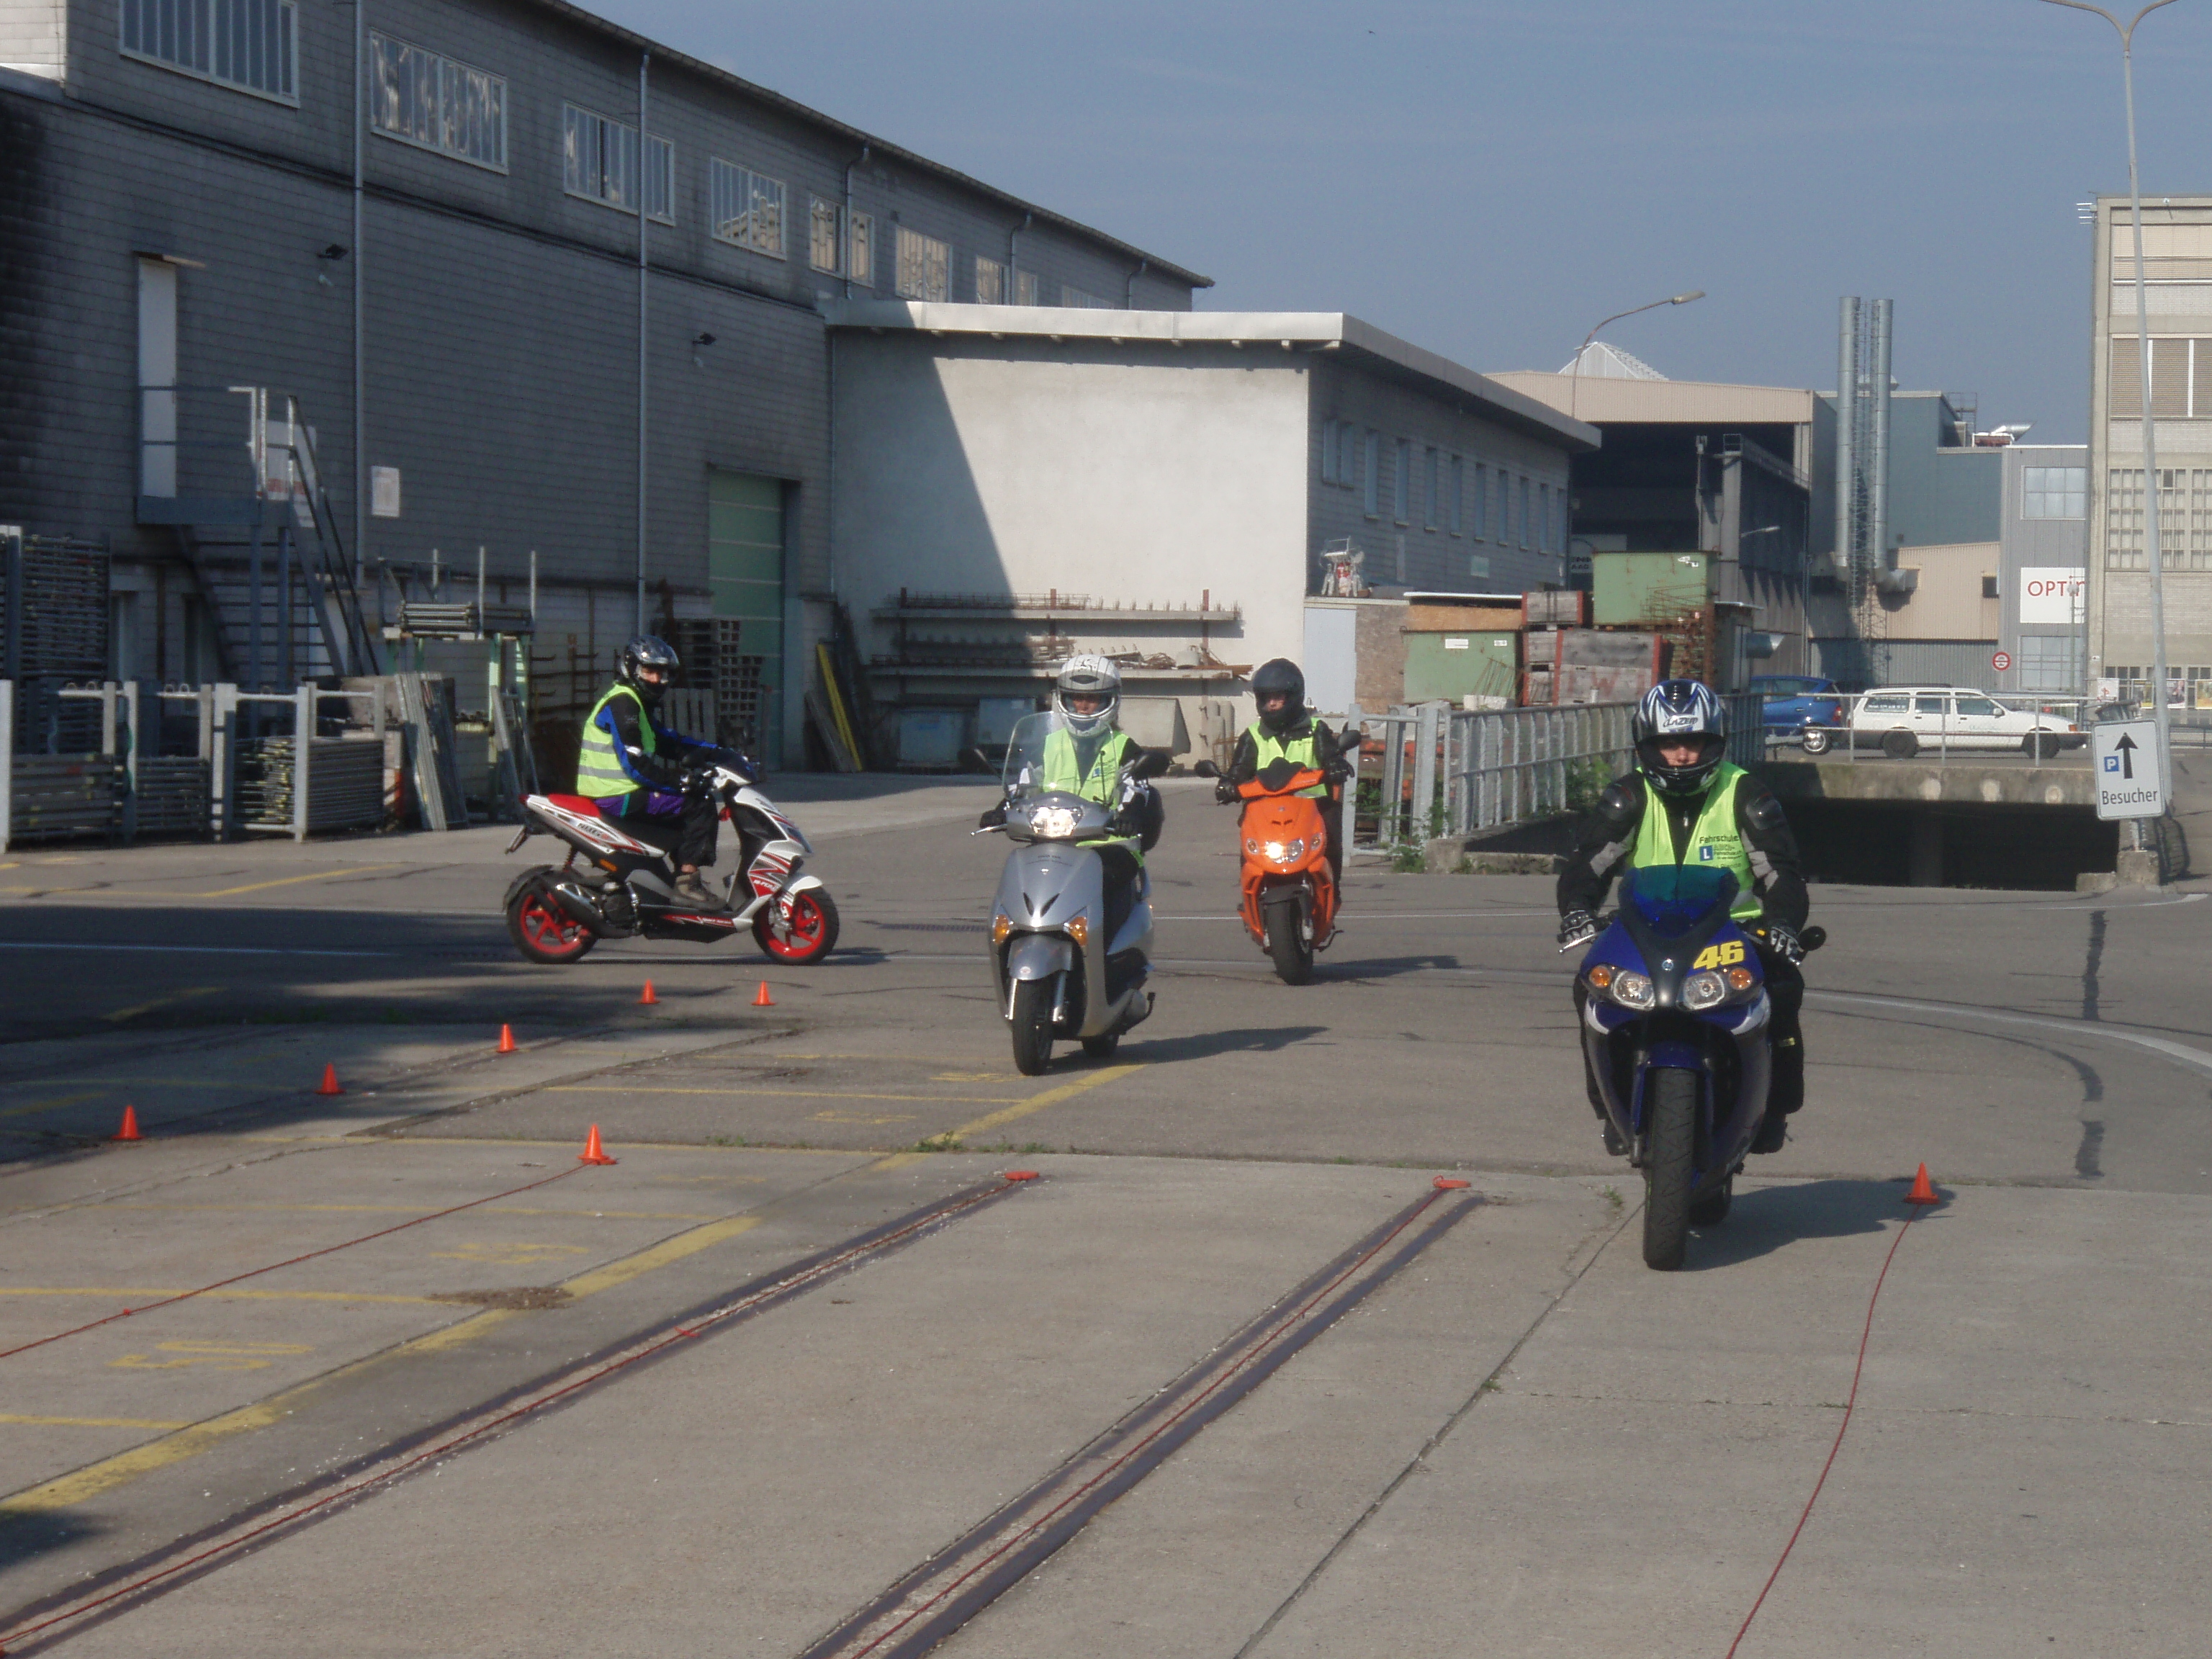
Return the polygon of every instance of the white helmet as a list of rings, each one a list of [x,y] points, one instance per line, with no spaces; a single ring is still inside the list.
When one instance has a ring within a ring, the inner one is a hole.
[[[1072,733],[1085,738],[1112,728],[1116,720],[1120,687],[1119,670],[1110,659],[1097,654],[1080,654],[1070,657],[1060,668],[1053,696],[1053,706]],[[1079,695],[1100,698],[1098,708],[1090,713],[1079,713],[1070,707],[1069,698]]]

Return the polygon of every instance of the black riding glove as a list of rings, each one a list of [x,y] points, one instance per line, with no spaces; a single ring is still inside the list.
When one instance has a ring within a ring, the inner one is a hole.
[[[1563,913],[1557,939],[1561,951],[1571,950],[1595,938],[1599,931],[1595,917],[1587,910],[1577,909]]]
[[[1340,785],[1351,780],[1354,775],[1353,767],[1348,763],[1340,759],[1330,762],[1323,769],[1325,781],[1331,785]]]
[[[1778,921],[1766,921],[1753,930],[1772,951],[1793,965],[1802,965],[1806,954],[1805,947],[1796,933],[1786,925]]]
[[[1241,799],[1238,786],[1224,778],[1215,781],[1214,796],[1218,804],[1224,805],[1236,804]]]
[[[987,830],[1002,827],[1007,820],[1007,807],[1006,803],[1002,802],[983,811],[978,818],[978,830]]]

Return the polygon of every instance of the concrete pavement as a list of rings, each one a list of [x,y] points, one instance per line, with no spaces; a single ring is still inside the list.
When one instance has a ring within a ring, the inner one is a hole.
[[[977,929],[1004,848],[962,833],[985,788],[941,784],[878,800],[846,780],[800,811],[845,914],[847,949],[813,973],[774,972],[755,954],[615,944],[568,970],[522,964],[498,926],[501,835],[19,857],[1,917],[14,1037],[0,1115],[0,1351],[171,1291],[325,1249],[330,1253],[0,1360],[0,1610],[45,1604],[345,1466],[1018,1164],[1046,1179],[746,1322],[714,1334],[62,1642],[60,1652],[659,1653],[726,1647],[792,1654],[1066,1457],[1445,1170],[1487,1200],[951,1640],[950,1654],[1720,1653],[1757,1594],[1829,1452],[1875,1276],[1904,1218],[1902,1177],[1925,1158],[1951,1200],[1905,1237],[1875,1316],[1856,1413],[1820,1505],[1742,1651],[2179,1654],[2209,1608],[2175,1540],[2202,1528],[2212,1408],[2194,1361],[2207,1335],[2212,1027],[2200,1004],[2208,909],[2197,891],[2072,896],[1818,888],[1814,908],[1836,941],[1808,966],[1812,1105],[1679,1275],[1647,1273],[1634,1250],[1638,1185],[1600,1146],[1582,1097],[1545,882],[1352,873],[1345,938],[1310,988],[1281,987],[1233,921],[1226,814],[1181,791],[1159,854],[1160,1010],[1103,1066],[1069,1049],[1044,1079],[1016,1075],[983,978]],[[623,1162],[501,1197],[562,1170],[592,1121]],[[100,1145],[126,1093],[161,1132],[137,1148]],[[327,1055],[354,1091],[334,1103],[309,1092]],[[503,1018],[526,1052],[489,1054]]]

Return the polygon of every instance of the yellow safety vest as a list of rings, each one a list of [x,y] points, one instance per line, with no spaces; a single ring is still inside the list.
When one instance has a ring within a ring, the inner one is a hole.
[[[1263,723],[1256,721],[1246,729],[1254,740],[1257,757],[1256,771],[1263,771],[1277,759],[1287,760],[1297,769],[1320,769],[1317,734],[1310,720],[1304,735],[1280,740],[1266,731]],[[1324,798],[1328,794],[1328,785],[1324,782],[1294,792],[1302,796]]]
[[[1037,787],[1043,790],[1076,793],[1086,800],[1109,805],[1115,801],[1121,769],[1133,757],[1137,746],[1127,734],[1116,729],[1100,739],[1087,771],[1083,768],[1074,738],[1066,729],[1058,729],[1048,735],[1042,758],[1042,775]],[[1138,840],[1118,837],[1104,844],[1125,847],[1142,863],[1144,855]]]
[[[644,787],[623,768],[612,732],[599,723],[599,713],[618,696],[628,696],[637,703],[641,744],[647,754],[657,751],[657,733],[637,692],[631,686],[617,684],[600,698],[586,720],[580,747],[576,793],[598,799],[628,794]]]
[[[1648,778],[1644,781],[1647,800],[1636,841],[1630,855],[1629,868],[1678,864],[1732,872],[1740,890],[1730,907],[1731,917],[1741,922],[1760,916],[1764,906],[1753,889],[1752,868],[1736,816],[1737,795],[1747,774],[1734,763],[1723,762],[1718,769],[1681,860],[1674,857],[1672,827],[1662,797]]]

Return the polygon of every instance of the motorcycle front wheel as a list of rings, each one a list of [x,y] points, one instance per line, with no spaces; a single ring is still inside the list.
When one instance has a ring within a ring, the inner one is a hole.
[[[808,965],[823,959],[836,945],[841,921],[834,901],[825,890],[808,888],[792,896],[789,938],[778,938],[770,923],[769,906],[756,915],[751,925],[757,945],[773,959],[792,965]]]
[[[1014,990],[1011,1032],[1014,1062],[1019,1073],[1030,1076],[1042,1075],[1049,1068],[1053,1045],[1053,1022],[1055,986],[1051,979],[1018,981]]]
[[[570,918],[536,884],[523,884],[514,892],[507,907],[506,920],[513,942],[527,960],[544,964],[563,964],[580,960],[596,945],[597,938]]]
[[[1265,910],[1267,949],[1276,971],[1285,984],[1302,985],[1312,980],[1314,963],[1313,948],[1300,926],[1299,908],[1295,892],[1268,899]]]
[[[1650,1112],[1643,1252],[1647,1267],[1660,1271],[1676,1271],[1684,1260],[1690,1223],[1699,1080],[1697,1073],[1680,1067],[1656,1068],[1647,1074],[1646,1090]]]

